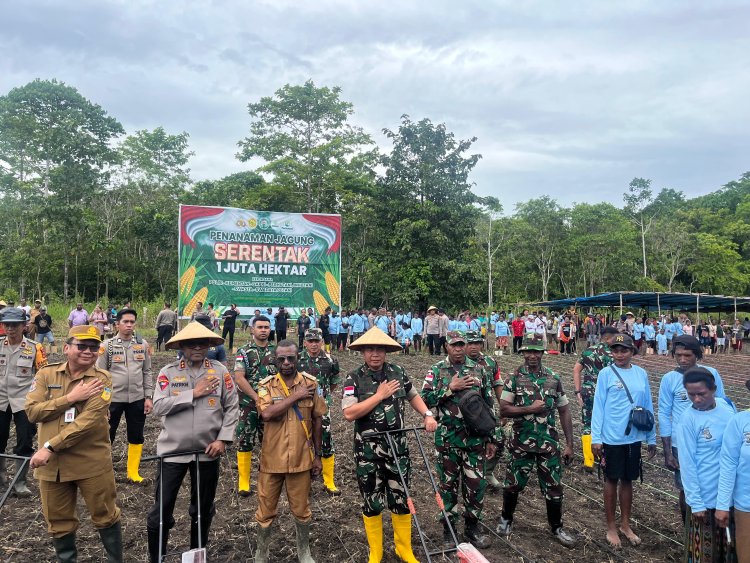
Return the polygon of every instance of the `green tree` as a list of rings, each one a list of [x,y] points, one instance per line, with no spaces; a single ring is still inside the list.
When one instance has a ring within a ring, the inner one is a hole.
[[[629,183],[628,192],[623,197],[626,205],[625,209],[633,222],[639,230],[641,244],[643,267],[643,278],[648,276],[646,252],[646,235],[650,231],[657,212],[647,210],[653,201],[650,179],[635,178]]]
[[[373,144],[371,138],[360,128],[348,122],[354,111],[352,104],[340,99],[341,88],[316,87],[312,79],[300,86],[286,85],[275,92],[274,97],[262,97],[259,102],[248,104],[248,110],[252,119],[249,136],[239,142],[240,151],[236,156],[243,162],[258,156],[267,162],[258,171],[273,174],[273,184],[297,196],[306,212],[336,212],[340,199],[341,183],[347,169],[356,170],[362,166],[362,160],[371,161],[375,155],[365,155],[365,148]]]

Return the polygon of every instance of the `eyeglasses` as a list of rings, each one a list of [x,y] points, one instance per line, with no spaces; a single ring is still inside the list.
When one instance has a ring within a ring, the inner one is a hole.
[[[195,349],[208,348],[210,344],[207,340],[202,340],[200,341],[191,341],[184,344],[185,347],[191,349]]]
[[[454,343],[448,345],[450,346],[457,347],[464,347],[465,345],[465,343],[463,342],[458,342]]]
[[[87,344],[79,342],[75,344],[79,352],[86,352],[84,351],[96,352],[100,349],[100,344]]]
[[[286,360],[290,363],[296,363],[297,359],[297,355],[278,355],[280,356],[276,356],[276,362],[280,364],[283,364]]]

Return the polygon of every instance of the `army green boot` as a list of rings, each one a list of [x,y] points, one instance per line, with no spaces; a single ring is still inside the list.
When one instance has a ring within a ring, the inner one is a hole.
[[[121,523],[119,521],[108,528],[99,529],[98,531],[103,545],[107,554],[107,559],[108,563],[123,563],[123,556],[122,533]]]
[[[309,544],[309,534],[311,525],[310,522],[304,523],[295,520],[296,528],[297,550],[299,563],[315,563],[315,562],[311,555]]]
[[[77,563],[77,551],[75,539],[75,533],[71,533],[59,538],[53,538],[53,544],[56,554],[59,563]]]
[[[20,498],[27,498],[32,496],[32,492],[28,489],[26,480],[29,467],[29,463],[25,463],[22,468],[14,485],[13,491],[16,496]],[[20,460],[16,463],[22,463]]]
[[[268,563],[269,549],[271,526],[267,527],[259,527],[257,535],[257,547],[254,556],[254,563]]]

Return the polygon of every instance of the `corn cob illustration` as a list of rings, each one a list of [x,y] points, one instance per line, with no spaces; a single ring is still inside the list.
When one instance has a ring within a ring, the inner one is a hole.
[[[195,279],[196,274],[196,270],[195,266],[191,266],[182,274],[180,281],[180,286],[179,290],[180,294],[189,294]]]
[[[313,291],[313,296],[317,312],[320,314],[323,314],[329,305],[328,301],[325,298],[318,290]]]
[[[196,292],[183,311],[183,316],[191,316],[195,310],[198,302],[205,302],[208,295],[208,289],[209,288],[205,287]]]
[[[340,306],[340,287],[338,282],[335,278],[332,273],[327,271],[325,274],[325,280],[328,294],[332,301],[336,306]]]

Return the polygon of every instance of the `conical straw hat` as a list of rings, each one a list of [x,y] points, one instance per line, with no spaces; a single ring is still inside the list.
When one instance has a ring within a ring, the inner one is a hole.
[[[181,342],[192,340],[208,340],[211,346],[217,346],[224,343],[224,339],[220,337],[197,321],[192,321],[184,328],[169,340],[165,346],[165,349],[175,349],[179,348]]]
[[[399,351],[402,349],[401,345],[391,338],[379,328],[375,326],[368,330],[365,334],[349,345],[349,349],[359,351],[363,348],[369,346],[380,346],[385,348],[386,352],[394,352]]]

